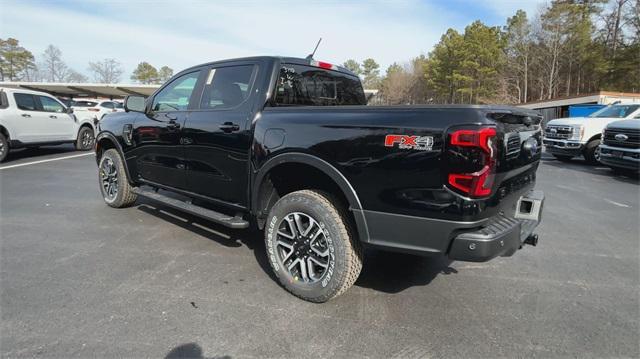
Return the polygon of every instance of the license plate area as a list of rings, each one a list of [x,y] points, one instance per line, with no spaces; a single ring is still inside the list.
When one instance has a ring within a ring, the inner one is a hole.
[[[611,155],[612,157],[621,159],[623,156],[623,152],[621,151],[611,151]]]
[[[531,220],[539,222],[541,218],[542,209],[544,201],[544,193],[541,191],[531,191],[526,194],[520,197],[518,200],[514,217],[518,219]]]

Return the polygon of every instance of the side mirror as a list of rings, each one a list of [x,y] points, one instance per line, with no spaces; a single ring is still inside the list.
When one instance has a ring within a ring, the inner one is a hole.
[[[69,107],[66,109],[66,113],[71,114],[75,113],[74,112],[73,108]]]
[[[124,103],[124,108],[126,112],[130,112],[131,111],[144,113],[146,108],[145,103],[146,98],[142,96],[132,95],[130,95],[125,98]]]

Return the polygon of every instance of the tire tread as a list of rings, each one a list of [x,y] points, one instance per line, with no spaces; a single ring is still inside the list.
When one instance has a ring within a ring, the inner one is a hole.
[[[348,241],[345,246],[345,267],[343,271],[336,272],[342,274],[340,278],[336,278],[338,282],[336,289],[322,296],[315,297],[311,297],[289,290],[294,295],[304,300],[314,302],[320,303],[328,301],[342,294],[346,291],[355,283],[359,276],[363,265],[363,249],[354,234],[353,226],[350,221],[345,209],[341,206],[333,205],[340,202],[334,196],[327,192],[315,190],[301,190],[287,194],[287,196],[294,194],[301,194],[312,198],[323,206],[329,212],[330,220],[337,224],[339,237]],[[274,274],[279,278],[278,272]]]
[[[104,152],[103,157],[108,156],[116,163],[118,172],[120,176],[122,185],[118,190],[118,197],[115,201],[111,203],[107,202],[108,205],[115,208],[123,208],[131,206],[137,199],[137,195],[133,191],[133,187],[129,184],[122,158],[116,149],[111,148]]]

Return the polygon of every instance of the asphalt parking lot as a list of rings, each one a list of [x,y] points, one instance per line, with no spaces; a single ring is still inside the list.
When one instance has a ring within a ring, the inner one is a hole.
[[[0,350],[2,357],[394,357],[640,357],[640,295],[639,180],[614,175],[605,167],[592,167],[578,161],[566,164],[545,155],[539,171],[537,188],[546,191],[544,219],[538,231],[541,240],[537,248],[528,247],[509,258],[500,258],[487,263],[450,262],[444,259],[371,252],[365,257],[365,269],[355,286],[344,295],[324,305],[306,303],[288,294],[272,279],[260,233],[232,230],[143,201],[136,207],[118,210],[105,206],[99,194],[93,155],[29,164],[30,162],[80,155],[69,147],[55,147],[12,153],[8,162],[0,165]]]

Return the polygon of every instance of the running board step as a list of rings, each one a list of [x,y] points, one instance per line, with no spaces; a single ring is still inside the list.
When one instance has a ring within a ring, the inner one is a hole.
[[[168,206],[212,221],[227,227],[237,229],[249,228],[249,222],[238,216],[231,216],[221,213],[199,206],[164,195],[152,190],[136,187],[132,190],[136,194],[156,201]]]

